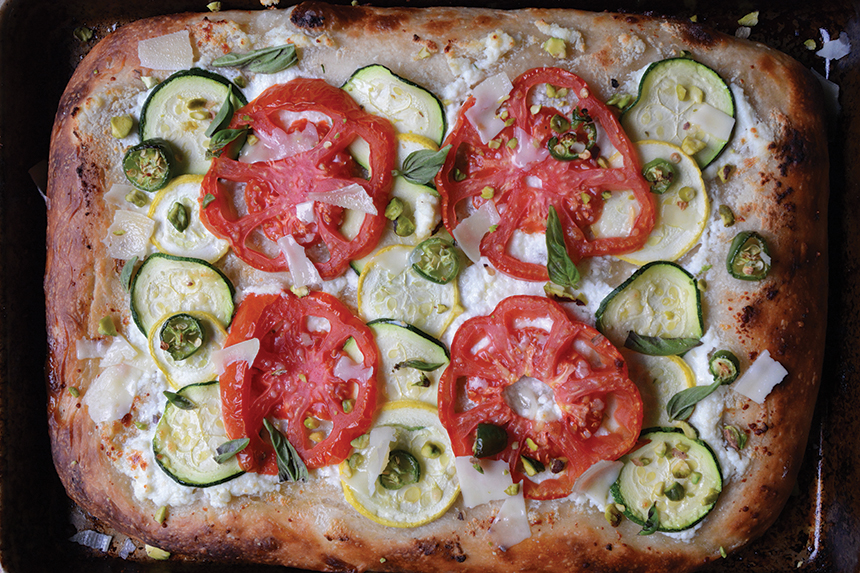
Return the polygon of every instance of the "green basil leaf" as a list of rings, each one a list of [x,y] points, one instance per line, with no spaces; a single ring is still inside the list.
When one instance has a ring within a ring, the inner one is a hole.
[[[205,136],[211,138],[214,134],[227,128],[234,114],[234,99],[232,85],[228,86],[228,92],[224,102],[205,132]]]
[[[212,457],[218,464],[222,464],[230,460],[237,454],[246,448],[250,442],[249,438],[241,438],[228,441],[216,448],[216,455]]]
[[[412,183],[423,185],[430,183],[444,164],[448,153],[451,149],[451,145],[447,145],[437,151],[427,150],[428,149],[415,151],[409,154],[403,163],[402,168],[399,172],[395,171],[395,175],[401,175]]]
[[[214,133],[210,140],[208,152],[212,156],[220,156],[225,150],[229,146],[235,142],[239,143],[239,147],[244,144],[244,140],[247,136],[248,130],[247,126],[236,129],[224,129]]]
[[[278,431],[268,419],[264,418],[263,424],[269,434],[272,445],[275,451],[278,470],[279,481],[305,481],[309,476],[308,469],[286,437],[279,431]]]
[[[624,345],[628,349],[647,355],[658,356],[680,355],[697,346],[701,345],[701,341],[696,338],[666,338],[640,335],[632,331],[630,331]]]
[[[722,384],[718,381],[708,386],[695,386],[681,391],[673,395],[668,402],[666,408],[668,416],[670,420],[686,420],[691,414],[696,404],[706,398],[722,385]]]
[[[411,368],[427,372],[431,372],[439,368],[445,364],[443,363],[431,363],[419,360],[413,359],[412,360],[408,360],[395,364],[394,369],[407,368]]]
[[[196,404],[187,398],[179,394],[169,391],[164,391],[163,394],[167,399],[170,404],[183,410],[192,410],[196,408]]]
[[[121,272],[120,278],[121,284],[125,292],[129,292],[130,288],[130,284],[134,269],[139,259],[138,256],[133,256],[130,260],[126,261]]]
[[[650,535],[658,531],[660,524],[659,514],[655,503],[651,507],[648,512],[646,520],[642,530],[639,533],[639,535]]]
[[[285,45],[261,49],[242,54],[232,52],[213,60],[212,65],[216,67],[243,67],[254,73],[272,74],[289,68],[297,63],[297,54],[294,44]]]
[[[568,254],[560,221],[554,206],[550,206],[547,219],[546,238],[548,257],[547,268],[550,280],[559,286],[576,288],[580,280],[580,273]]]

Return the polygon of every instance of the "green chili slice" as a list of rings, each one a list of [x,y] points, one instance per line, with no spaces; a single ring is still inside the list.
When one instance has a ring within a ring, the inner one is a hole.
[[[383,488],[390,490],[397,490],[401,488],[418,482],[420,478],[420,466],[415,457],[408,452],[403,450],[392,450],[389,455],[388,463],[378,479]]]
[[[126,153],[123,159],[123,170],[130,183],[135,187],[147,192],[153,192],[165,187],[172,177],[175,166],[175,158],[169,143],[162,139],[156,138],[144,141],[130,148]]]
[[[461,265],[459,253],[451,242],[439,238],[430,238],[420,243],[415,247],[410,255],[410,262],[414,270],[422,277],[432,282],[440,284],[446,284],[457,278],[460,271]]]
[[[649,182],[652,192],[658,194],[663,194],[669,189],[677,176],[677,172],[674,166],[668,160],[657,158],[646,164],[643,168],[643,176]]]
[[[573,113],[570,122],[564,117],[557,114],[550,119],[550,126],[553,131],[560,134],[549,139],[547,147],[551,155],[557,160],[568,161],[588,158],[582,156],[583,153],[592,149],[596,143],[597,133],[593,120],[586,110],[576,108]]]
[[[713,354],[709,362],[709,370],[714,377],[714,381],[718,381],[722,384],[730,384],[738,377],[740,365],[738,358],[731,352],[727,350],[720,350]]]
[[[171,317],[165,321],[160,332],[160,347],[164,350],[176,361],[185,360],[196,352],[204,344],[205,336],[201,323],[194,317],[183,313]]]
[[[508,437],[504,428],[488,423],[479,423],[477,426],[475,440],[473,447],[473,453],[476,458],[484,458],[492,456],[504,450],[507,445]]]
[[[771,267],[771,259],[765,238],[753,231],[747,231],[738,234],[731,243],[726,261],[727,271],[736,279],[755,281],[765,279]]]

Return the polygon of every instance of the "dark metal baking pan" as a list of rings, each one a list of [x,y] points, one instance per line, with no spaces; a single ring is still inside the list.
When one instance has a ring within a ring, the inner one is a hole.
[[[46,429],[44,367],[46,348],[42,278],[45,255],[45,204],[28,171],[47,157],[52,120],[62,91],[75,66],[96,41],[124,22],[158,14],[205,10],[206,0],[159,0],[144,2],[109,0],[0,0],[0,351],[0,570],[15,573],[50,571],[259,571],[258,566],[224,567],[178,562],[140,563],[115,557],[124,538],[115,536],[108,557],[68,541],[78,528],[103,528],[69,501],[53,469]],[[803,45],[807,39],[821,40],[820,27],[835,37],[845,30],[854,48],[848,56],[831,64],[830,77],[840,88],[841,113],[831,125],[830,299],[825,372],[810,438],[795,493],[772,530],[740,552],[707,567],[710,572],[790,572],[853,573],[860,571],[860,368],[860,176],[860,8],[855,1],[748,0],[710,2],[657,0],[539,1],[490,0],[486,2],[405,0],[372,4],[419,6],[438,4],[515,8],[525,5],[654,13],[684,18],[696,15],[700,23],[731,34],[739,28],[737,20],[752,10],[760,10],[759,22],[751,31],[751,38],[784,51],[824,75],[824,61]],[[224,0],[222,9],[262,9],[257,0]],[[72,33],[80,25],[93,29],[96,37],[83,43]]]

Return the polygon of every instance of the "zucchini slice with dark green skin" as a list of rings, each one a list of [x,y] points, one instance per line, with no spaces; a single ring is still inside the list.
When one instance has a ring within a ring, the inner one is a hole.
[[[399,133],[412,133],[426,137],[440,145],[445,135],[447,126],[443,106],[437,97],[424,88],[395,74],[385,66],[374,64],[356,70],[341,88],[351,95],[367,112],[389,119]]]
[[[691,59],[682,57],[667,59],[651,64],[645,72],[640,83],[637,100],[624,111],[621,121],[626,133],[635,141],[652,139],[671,143],[680,147],[703,168],[712,162],[720,153],[731,138],[735,122],[735,107],[734,98],[728,85],[713,69]]]
[[[157,138],[165,139],[173,146],[177,156],[177,173],[205,174],[211,161],[207,154],[209,137],[205,133],[223,105],[230,90],[237,101],[233,103],[236,109],[248,103],[238,88],[222,75],[195,68],[175,73],[153,88],[142,108],[139,129],[141,140]]]
[[[624,514],[638,525],[654,525],[654,519],[649,520],[649,511],[655,506],[656,520],[656,531],[670,532],[685,530],[697,524],[713,509],[722,489],[722,475],[719,463],[710,447],[703,441],[687,437],[679,428],[657,428],[643,431],[639,442],[648,442],[621,458],[624,463],[616,482],[609,488],[616,503],[624,506]]]
[[[219,464],[215,459],[217,448],[230,440],[223,425],[219,385],[217,381],[188,385],[176,393],[194,406],[186,410],[168,401],[153,438],[153,450],[156,462],[163,471],[180,485],[192,487],[208,487],[229,481],[244,473],[237,459],[233,457]]]
[[[623,346],[630,331],[642,336],[681,339],[700,339],[704,332],[701,297],[695,277],[674,262],[656,261],[643,266],[602,301],[596,313],[596,327],[617,346]]]
[[[140,330],[148,337],[150,328],[163,316],[180,312],[195,311],[208,312],[221,322],[225,329],[231,323],[234,310],[233,297],[235,293],[232,283],[218,268],[203,260],[173,256],[162,253],[157,253],[148,257],[140,267],[135,275],[130,288],[131,297],[130,308],[133,320]]]

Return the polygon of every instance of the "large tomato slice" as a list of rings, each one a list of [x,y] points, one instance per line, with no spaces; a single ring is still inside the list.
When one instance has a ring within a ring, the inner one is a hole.
[[[525,496],[532,499],[555,499],[568,495],[576,479],[598,460],[618,458],[633,446],[641,430],[643,407],[638,390],[628,376],[626,364],[617,349],[595,329],[571,319],[560,305],[544,297],[514,296],[501,301],[490,316],[471,318],[457,331],[451,347],[451,361],[439,383],[439,418],[449,432],[455,454],[461,456],[472,455],[478,423],[487,423],[506,429],[508,445],[493,458],[507,460],[514,482],[523,480]],[[526,476],[521,456],[541,463],[547,468],[532,479]]]
[[[472,97],[464,106],[454,128],[444,143],[454,146],[436,178],[436,186],[441,195],[443,221],[452,233],[470,207],[478,207],[488,199],[480,197],[487,186],[494,190],[492,200],[502,217],[495,231],[484,235],[480,247],[481,253],[489,258],[495,267],[509,275],[525,280],[547,281],[548,275],[545,265],[520,260],[511,254],[509,247],[515,232],[545,233],[549,207],[554,205],[563,229],[567,250],[574,262],[586,257],[635,251],[643,246],[655,224],[655,209],[648,184],[644,179],[635,149],[611,111],[593,95],[584,81],[572,73],[556,68],[541,68],[528,71],[515,80],[509,98],[502,104],[508,124],[493,141],[484,144],[477,130],[467,118],[466,111],[476,103]],[[532,145],[538,150],[546,150],[551,138],[558,135],[552,128],[552,117],[562,112],[549,105],[535,105],[533,97],[533,89],[547,84],[576,95],[578,109],[585,110],[623,159],[623,166],[607,168],[598,165],[599,148],[592,148],[586,159],[560,160],[547,153],[539,161],[517,150],[518,145]],[[589,229],[600,217],[605,192],[631,191],[635,201],[630,207],[635,219],[628,236],[595,238]]]
[[[366,432],[370,425],[376,405],[378,355],[371,330],[336,298],[323,292],[315,292],[300,298],[288,292],[277,294],[247,296],[239,306],[224,347],[254,338],[260,340],[260,351],[250,366],[246,360],[230,363],[220,379],[223,417],[228,435],[233,439],[248,437],[251,443],[238,456],[243,469],[264,473],[277,473],[274,449],[260,435],[264,418],[283,420],[287,427],[286,436],[310,469],[341,462],[351,450],[350,441]],[[356,364],[343,347],[352,338],[364,359]]]
[[[323,115],[331,121],[315,122],[312,143],[292,146],[295,154],[271,160],[246,163],[224,157],[215,157],[203,181],[200,198],[202,222],[215,234],[229,241],[235,253],[248,264],[261,270],[272,272],[289,270],[284,256],[274,246],[270,254],[263,252],[261,231],[268,240],[274,242],[289,234],[304,247],[324,280],[336,277],[346,269],[350,260],[367,256],[376,245],[385,225],[384,211],[391,185],[396,146],[395,131],[388,121],[365,112],[348,94],[322,80],[298,78],[288,83],[271,87],[234,115],[230,128],[250,127],[257,136],[269,140],[286,138],[297,122],[304,129],[308,119],[293,119],[300,114]],[[314,203],[314,221],[309,223],[297,214],[296,206],[308,202],[308,193],[329,193],[353,185],[361,185],[373,201],[377,215],[366,214],[355,238],[345,237],[339,229],[343,220],[343,208],[321,202]],[[357,138],[363,138],[370,146],[370,180],[360,177],[346,148]]]

